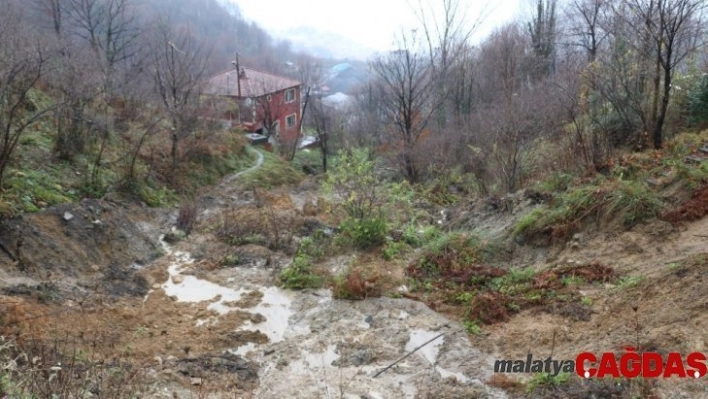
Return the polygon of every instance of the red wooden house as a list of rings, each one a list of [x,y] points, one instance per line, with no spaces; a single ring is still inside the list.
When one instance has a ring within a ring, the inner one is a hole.
[[[223,120],[227,125],[243,127],[245,131],[267,135],[283,141],[290,141],[297,138],[301,115],[301,91],[302,83],[293,79],[255,70],[247,67],[239,67],[219,74],[209,79],[203,93],[214,97],[209,101],[218,118]]]

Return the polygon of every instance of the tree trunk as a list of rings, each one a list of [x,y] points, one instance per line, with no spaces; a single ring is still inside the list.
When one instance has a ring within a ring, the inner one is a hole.
[[[670,97],[671,83],[671,69],[667,67],[664,70],[664,87],[660,110],[654,130],[653,135],[654,147],[657,149],[661,149],[663,145],[663,127],[665,120]],[[671,59],[669,53],[666,59]]]

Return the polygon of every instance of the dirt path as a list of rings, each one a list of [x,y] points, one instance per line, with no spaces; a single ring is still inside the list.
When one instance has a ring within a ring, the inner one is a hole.
[[[248,146],[247,149],[257,154],[257,159],[256,164],[248,169],[241,171],[227,177],[222,181],[221,185],[231,184],[234,180],[246,174],[254,171],[260,168],[263,164],[264,160],[264,156],[261,151],[256,149],[251,146]]]

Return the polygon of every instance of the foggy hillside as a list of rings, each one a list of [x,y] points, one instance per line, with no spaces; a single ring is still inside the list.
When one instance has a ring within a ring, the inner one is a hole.
[[[276,34],[279,37],[285,38],[291,42],[296,50],[300,51],[304,51],[318,57],[325,58],[366,60],[374,53],[373,49],[366,47],[347,37],[329,32],[324,32],[308,26],[296,27]]]

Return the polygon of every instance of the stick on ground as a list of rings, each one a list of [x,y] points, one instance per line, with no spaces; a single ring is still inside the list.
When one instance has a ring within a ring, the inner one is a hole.
[[[372,378],[376,378],[380,375],[411,355],[422,348],[444,335],[450,333],[449,332],[443,332],[417,347],[407,354],[382,370],[375,374]],[[456,333],[462,330],[457,330],[452,333]]]

